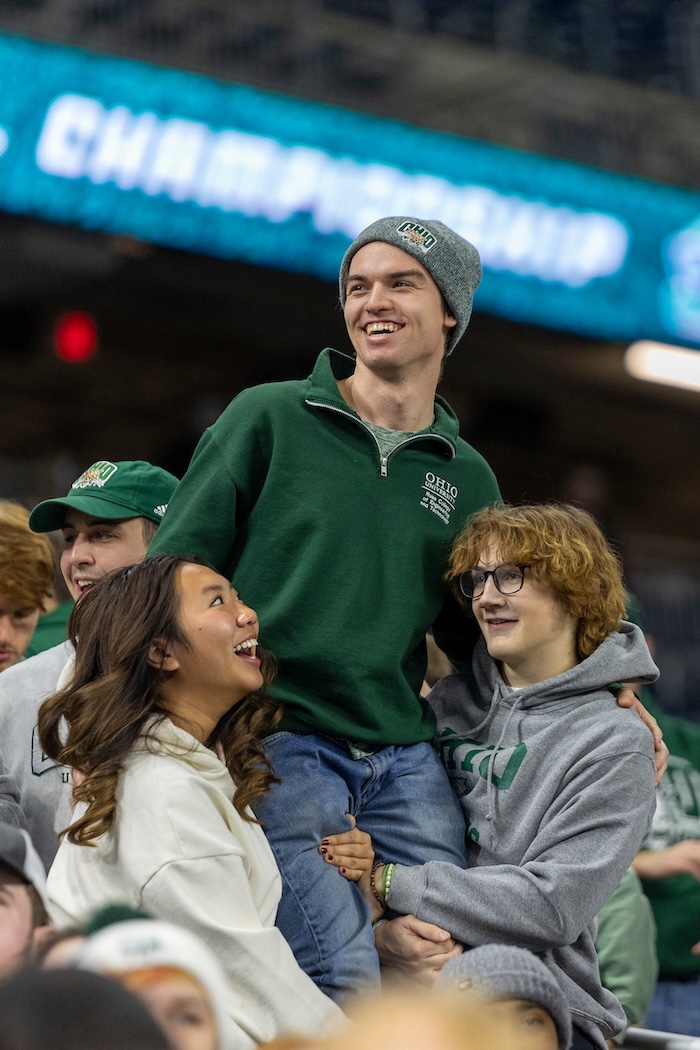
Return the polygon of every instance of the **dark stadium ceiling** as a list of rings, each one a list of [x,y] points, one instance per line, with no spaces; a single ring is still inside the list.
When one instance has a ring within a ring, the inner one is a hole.
[[[493,0],[170,0],[0,0],[0,30],[175,67],[505,145],[576,160],[664,182],[698,188],[700,166],[700,2],[562,1]],[[305,372],[322,343],[346,345],[333,284],[16,217],[0,216],[0,311],[26,301],[37,306],[37,330],[31,356],[4,361],[5,402],[0,481],[30,504],[44,482],[27,458],[59,450],[69,464],[91,455],[93,444],[113,442],[122,458],[157,456],[161,442],[179,437],[198,398],[227,398],[247,384]],[[446,395],[459,411],[465,432],[493,463],[508,498],[548,498],[569,463],[590,459],[606,467],[624,530],[635,535],[637,555],[645,565],[658,556],[700,566],[697,532],[700,492],[688,479],[687,456],[700,445],[697,395],[634,381],[622,369],[622,347],[475,314],[463,354],[455,355],[446,374]],[[51,353],[51,317],[67,307],[95,310],[101,327],[102,348],[96,361],[80,373],[62,368]],[[636,39],[636,65],[628,44]]]
[[[0,29],[196,71],[281,92],[340,105],[425,126],[682,185],[696,186],[700,167],[700,2],[693,0],[254,0],[0,0]]]
[[[0,30],[191,70],[467,136],[580,161],[673,184],[697,187],[700,167],[700,53],[700,0],[584,0],[286,0],[0,0]],[[3,253],[0,259],[0,300],[7,302],[32,294],[51,294],[84,278],[110,280],[136,246],[45,224],[13,222],[3,224]],[[168,252],[162,252],[161,266],[169,269]],[[182,266],[173,264],[173,285]]]

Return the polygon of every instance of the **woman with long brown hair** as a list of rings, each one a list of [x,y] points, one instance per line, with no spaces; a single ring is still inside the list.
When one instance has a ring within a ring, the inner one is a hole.
[[[226,579],[207,566],[173,557],[157,557],[105,577],[84,596],[72,615],[70,630],[76,649],[75,674],[70,685],[46,701],[39,716],[42,745],[47,755],[79,772],[74,817],[51,869],[48,890],[51,915],[57,925],[78,925],[102,906],[119,900],[192,930],[203,939],[221,960],[230,982],[228,1013],[231,1023],[225,1047],[244,1048],[287,1031],[317,1034],[343,1016],[303,973],[274,923],[281,887],[275,860],[249,806],[266,791],[273,777],[259,739],[275,722],[278,711],[263,691],[272,674],[269,657],[258,653],[258,621]]]

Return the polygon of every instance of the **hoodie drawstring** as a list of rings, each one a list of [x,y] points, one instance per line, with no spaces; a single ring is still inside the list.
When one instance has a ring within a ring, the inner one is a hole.
[[[489,836],[490,840],[492,823],[495,817],[495,799],[494,770],[496,758],[500,747],[506,735],[511,718],[522,702],[522,694],[519,692],[506,717],[502,729],[489,760],[487,770],[487,814],[486,819],[489,826]],[[489,713],[496,710],[496,698],[499,690],[496,685]]]

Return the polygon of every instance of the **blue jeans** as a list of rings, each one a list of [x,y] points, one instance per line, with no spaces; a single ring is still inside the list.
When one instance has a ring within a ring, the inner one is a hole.
[[[662,1031],[692,1036],[700,1037],[700,974],[695,980],[685,981],[658,981],[653,998],[645,1019],[645,1027],[657,1031]]]
[[[431,745],[391,746],[355,760],[345,744],[327,737],[280,732],[265,739],[265,747],[276,775],[282,779],[254,806],[282,872],[283,890],[276,924],[291,946],[300,965],[326,994],[338,1001],[379,981],[379,966],[367,906],[354,883],[348,882],[316,852],[322,838],[351,828],[345,814],[354,814],[360,827],[371,835],[377,858],[414,866],[430,860],[444,860],[466,868],[465,827],[463,815],[441,763]]]

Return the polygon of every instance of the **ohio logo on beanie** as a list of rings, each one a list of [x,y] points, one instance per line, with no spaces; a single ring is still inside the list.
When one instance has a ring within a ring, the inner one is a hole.
[[[437,238],[424,227],[416,223],[409,221],[405,221],[397,228],[397,232],[403,239],[411,242],[422,251],[426,254],[437,242]]]

